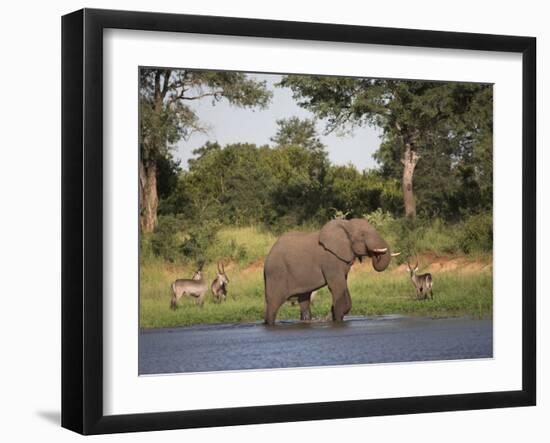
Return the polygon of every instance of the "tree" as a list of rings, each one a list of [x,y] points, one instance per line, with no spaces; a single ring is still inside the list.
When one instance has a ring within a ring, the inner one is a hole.
[[[244,225],[261,222],[277,227],[292,226],[315,219],[323,209],[325,201],[323,197],[325,177],[329,164],[326,152],[321,146],[311,149],[297,144],[279,145],[273,147],[242,143],[228,144],[222,147],[216,142],[209,142],[194,151],[195,157],[189,161],[189,169],[180,173],[178,184],[170,195],[162,200],[160,208],[162,214],[181,214],[183,209],[186,219],[202,223],[210,220],[221,224]]]
[[[278,132],[270,139],[275,145],[268,160],[272,173],[271,197],[274,216],[270,223],[278,223],[280,227],[297,225],[315,218],[323,209],[323,196],[326,174],[329,167],[328,155],[324,145],[319,139],[315,125],[315,119],[301,119],[295,116],[290,118],[277,120]]]
[[[352,131],[354,127],[369,125],[381,127],[384,133],[382,147],[377,156],[378,161],[392,163],[388,169],[395,173],[395,159],[400,162],[403,202],[406,217],[416,217],[416,202],[413,190],[414,172],[424,150],[446,148],[449,160],[462,149],[480,143],[492,130],[492,98],[492,86],[479,84],[358,78],[347,78],[291,75],[283,78],[279,86],[290,87],[299,105],[313,112],[318,117],[326,120],[326,132],[338,130],[341,134]],[[483,121],[475,121],[471,116],[485,114]],[[476,113],[471,110],[477,107]]]
[[[313,219],[317,216],[322,209],[324,204],[323,197],[325,178],[329,165],[327,155],[324,150],[317,150],[313,151],[297,145],[286,145],[276,147],[271,150],[267,161],[271,174],[271,181],[269,187],[271,217],[265,221],[272,225],[278,224],[280,228],[294,226]]]
[[[239,143],[225,145],[223,149],[217,142],[209,142],[194,151],[196,157],[189,161],[189,170],[181,172],[178,184],[173,190],[172,194],[161,202],[162,213],[172,214],[185,213],[185,218],[201,224],[208,221],[236,225],[248,224],[261,221],[264,213],[269,205],[269,189],[271,181],[271,172],[269,168],[267,158],[271,150],[266,146],[257,146],[253,144]]]
[[[324,200],[332,210],[333,214],[345,214],[349,217],[361,217],[378,209],[395,213],[400,202],[399,198],[399,185],[397,181],[391,178],[385,178],[377,171],[373,170],[360,172],[351,164],[346,165],[331,165],[328,172],[326,182],[326,190]]]
[[[152,232],[157,225],[158,195],[157,182],[159,171],[159,162],[167,157],[175,143],[190,136],[195,131],[204,131],[196,112],[185,102],[210,97],[213,104],[225,98],[229,103],[244,107],[265,107],[270,100],[271,94],[266,88],[265,83],[254,80],[241,73],[210,71],[196,71],[184,69],[141,68],[140,73],[140,155],[139,172],[140,194],[140,227],[143,232]]]
[[[315,126],[315,121],[312,119],[301,119],[295,116],[287,119],[281,119],[276,121],[278,127],[276,135],[271,138],[271,141],[275,143],[275,146],[299,146],[309,150],[323,150],[324,146],[318,136]]]

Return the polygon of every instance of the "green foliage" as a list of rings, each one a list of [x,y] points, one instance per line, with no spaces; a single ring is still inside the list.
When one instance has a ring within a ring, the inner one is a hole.
[[[401,195],[399,189],[399,183],[395,180],[385,178],[376,171],[371,171],[360,173],[352,164],[343,166],[334,166],[330,167],[326,181],[326,186],[323,201],[336,212],[346,213],[348,218],[359,217],[363,214],[380,208],[384,210],[399,213],[401,204]]]
[[[171,262],[174,262],[182,259],[182,247],[184,239],[184,227],[185,225],[182,217],[173,215],[159,216],[157,229],[150,237],[150,247],[153,254]]]
[[[319,218],[324,213],[323,194],[326,174],[329,167],[326,152],[322,149],[311,149],[296,145],[288,145],[272,148],[265,146],[258,147],[251,144],[231,144],[222,148],[219,144],[210,142],[195,151],[196,157],[189,162],[189,171],[181,171],[178,183],[171,195],[161,202],[161,213],[184,213],[189,220],[214,220],[227,225],[244,225],[262,223],[273,226],[282,224],[287,219],[286,226],[292,226]]]
[[[292,117],[290,118],[277,120],[278,129],[276,135],[270,139],[277,147],[286,146],[298,146],[310,150],[323,150],[324,146],[318,137],[315,125],[315,121],[311,119],[302,120],[297,117]]]
[[[228,257],[230,243],[234,244],[237,250],[246,251],[241,259],[225,266],[230,281],[227,301],[217,305],[209,295],[203,308],[197,307],[191,299],[184,297],[180,300],[180,308],[175,311],[169,309],[170,283],[177,278],[190,278],[197,264],[169,265],[155,257],[148,257],[142,260],[140,279],[140,326],[145,328],[182,326],[196,324],[242,322],[257,322],[263,320],[264,306],[264,288],[262,260],[275,240],[273,235],[257,227],[242,228],[224,228],[218,232],[216,240],[206,254],[216,257]],[[439,317],[454,316],[490,317],[492,313],[492,273],[490,268],[466,274],[459,271],[435,274],[434,300],[418,301],[414,299],[414,290],[406,273],[393,268],[382,273],[371,271],[369,263],[355,264],[349,278],[349,286],[352,297],[352,309],[349,315],[370,315],[401,314]],[[312,307],[312,316],[317,319],[328,318],[332,300],[327,288],[323,288],[318,293]],[[299,318],[299,307],[284,304],[278,314],[278,320]],[[211,260],[206,262],[204,269],[207,280],[214,279],[216,262]],[[395,222],[383,213],[380,218],[384,224]]]
[[[439,254],[458,254],[464,251],[460,243],[457,239],[457,234],[459,226],[457,223],[446,222],[440,218],[435,218],[433,219],[428,219],[421,240],[417,246],[417,251],[425,251],[430,250]],[[492,249],[489,249],[484,252],[492,253]]]
[[[229,261],[236,263],[240,266],[244,266],[252,264],[265,258],[276,239],[274,234],[258,226],[248,226],[250,227],[230,228],[231,227],[222,228],[217,234],[215,240],[209,246],[206,251],[206,261],[213,263],[220,260]]]
[[[392,222],[390,226],[396,239],[393,249],[401,251],[402,255],[399,257],[399,261],[403,261],[413,256],[418,252],[427,230],[428,226],[424,221],[418,218],[412,219],[408,217],[403,217]],[[434,250],[437,245],[430,245],[427,250]]]
[[[194,109],[186,104],[189,100],[197,100],[209,97],[213,104],[223,99],[234,105],[244,107],[265,107],[271,99],[272,93],[266,89],[266,84],[255,80],[242,73],[213,71],[198,71],[183,69],[139,68],[139,109],[140,189],[140,226],[143,231],[152,231],[158,222],[157,216],[159,211],[157,204],[159,192],[157,185],[162,187],[165,183],[164,178],[171,178],[170,172],[174,169],[171,163],[171,150],[179,140],[187,138],[193,133],[204,129]],[[162,209],[169,211],[170,207]]]
[[[305,222],[318,219],[323,213],[323,194],[325,179],[329,165],[326,152],[322,150],[311,150],[307,148],[295,145],[277,147],[269,151],[269,155],[266,160],[271,175],[268,188],[269,204],[269,211],[264,214],[263,221],[269,225],[276,226],[276,225],[289,227],[301,224]]]
[[[198,157],[190,161],[189,170],[181,172],[178,184],[173,193],[162,205],[163,210],[173,213],[184,213],[189,220],[198,223],[210,220],[229,225],[240,225],[258,222],[270,208],[267,207],[270,197],[271,172],[267,163],[268,148],[247,144],[231,144],[222,149],[217,143],[209,143],[196,151]]]
[[[297,103],[325,121],[327,132],[337,131],[345,135],[358,126],[371,125],[381,128],[383,132],[382,144],[375,154],[384,176],[399,181],[403,172],[402,160],[406,144],[420,157],[415,174],[414,187],[419,214],[428,217],[440,216],[448,220],[458,220],[462,216],[492,207],[492,86],[472,83],[416,81],[402,80],[288,75],[278,85],[290,88]]]
[[[316,131],[316,120],[292,117],[279,120],[270,147],[244,143],[221,145],[212,141],[195,150],[186,171],[172,158],[171,149],[179,140],[204,129],[197,113],[185,103],[195,99],[225,100],[237,106],[265,108],[272,96],[264,84],[241,73],[141,68],[140,73],[140,157],[146,170],[156,170],[159,200],[159,218],[156,232],[141,235],[140,324],[145,327],[232,321],[259,321],[264,313],[262,262],[279,234],[291,230],[314,231],[332,218],[367,217],[394,250],[403,252],[393,263],[399,264],[418,253],[432,251],[437,254],[486,254],[492,252],[492,86],[478,84],[286,75],[279,85],[291,88],[295,100],[324,122],[326,131],[346,135],[359,126],[372,125],[382,129],[382,143],[375,156],[380,166],[378,170],[360,171],[354,165],[332,165]],[[387,273],[350,273],[354,315],[397,313],[421,315],[490,315],[492,311],[492,275],[485,271],[473,276],[437,275],[436,300],[420,304],[413,299],[409,280]],[[169,284],[174,278],[190,277],[198,264],[204,262],[207,278],[213,278],[217,261],[226,262],[231,282],[229,301],[221,306],[207,302],[203,310],[195,308],[190,300],[182,299],[182,310],[169,311]],[[404,218],[401,178],[406,145],[420,156],[413,178],[418,217]],[[329,312],[331,300],[326,290],[322,290],[313,309],[314,316],[323,317]],[[284,305],[278,318],[298,318],[297,309]]]
[[[215,242],[218,231],[220,228],[220,224],[213,221],[207,221],[203,223],[190,223],[181,215],[174,215],[170,214],[159,216],[158,226],[154,233],[147,235],[142,235],[142,256],[147,257],[151,254],[173,263],[182,263],[186,262],[195,264],[207,262],[216,261],[221,256],[209,254],[207,251]],[[236,258],[231,255],[230,258]]]
[[[196,263],[203,263],[208,261],[209,257],[207,253],[207,248],[215,241],[218,229],[221,227],[217,222],[208,221],[203,223],[193,225],[187,230],[185,238],[181,247],[181,251],[184,257],[191,260]]]
[[[473,215],[460,224],[461,230],[460,228],[457,234],[457,246],[459,245],[463,252],[468,254],[486,251],[492,251],[493,243],[493,220],[491,212],[485,212]]]
[[[258,82],[241,73],[217,71],[198,71],[183,69],[140,68],[140,153],[142,161],[155,161],[160,157],[165,157],[173,145],[182,138],[186,138],[195,131],[202,131],[203,128],[195,111],[187,105],[185,101],[210,98],[213,104],[223,99],[234,105],[244,107],[266,107],[273,94],[266,89],[265,82]]]
[[[157,163],[157,186],[158,196],[161,200],[169,197],[172,193],[178,182],[178,177],[181,170],[180,161],[174,159],[171,153],[167,153],[167,155],[163,157],[159,157]]]
[[[301,76],[285,76],[279,85],[291,88],[296,100],[324,121],[327,131],[351,131],[356,126],[377,125],[383,130],[382,144],[376,155],[381,166],[379,170],[359,171],[354,165],[332,165],[316,131],[316,120],[293,117],[278,120],[272,146],[237,143],[222,146],[216,142],[209,142],[195,150],[187,170],[182,170],[168,150],[178,140],[201,128],[197,118],[185,105],[187,99],[210,97],[214,103],[223,99],[240,106],[266,106],[271,94],[264,85],[242,74],[201,71],[144,69],[141,73],[142,158],[147,158],[154,150],[156,158],[160,221],[157,231],[142,241],[142,251],[172,261],[215,261],[221,257],[240,262],[257,254],[233,240],[219,240],[219,228],[259,226],[275,234],[297,229],[314,230],[335,217],[367,217],[388,241],[392,248],[409,256],[420,250],[475,253],[491,250],[492,241],[492,87],[480,84]],[[418,217],[404,220],[401,182],[403,145],[407,141],[420,155],[414,181]]]
[[[364,216],[374,228],[381,232],[386,228],[394,224],[396,220],[394,216],[388,211],[383,211],[380,207],[370,213],[364,215]]]
[[[400,251],[402,255],[397,258],[397,262],[403,262],[409,258],[413,260],[414,255],[423,251],[430,251],[440,254],[453,254],[462,253],[469,254],[492,253],[492,213],[486,212],[470,216],[463,221],[455,223],[447,222],[440,218],[431,219],[420,217],[413,219],[404,217],[394,218],[391,214],[380,209],[365,215],[368,220],[386,240],[392,249]]]

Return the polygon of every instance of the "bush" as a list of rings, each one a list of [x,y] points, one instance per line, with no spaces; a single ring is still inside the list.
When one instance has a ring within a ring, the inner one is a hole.
[[[211,262],[217,262],[221,260],[229,260],[237,262],[242,262],[247,260],[248,256],[248,252],[245,246],[237,242],[234,238],[228,239],[220,239],[219,233],[214,240],[206,250],[206,261]]]
[[[276,239],[275,235],[270,231],[265,230],[258,226],[251,226],[247,227],[226,227],[218,231],[215,241],[209,246],[206,252],[207,261],[212,262],[216,262],[220,260],[230,260],[241,265],[247,265],[262,259],[266,256]]]
[[[457,239],[457,248],[459,248],[466,254],[478,252],[485,252],[492,251],[493,245],[493,221],[492,212],[487,211],[471,216],[461,223],[456,237]]]
[[[157,228],[153,234],[149,235],[142,235],[141,248],[141,255],[151,254],[171,262],[186,262],[203,263],[213,261],[207,252],[210,247],[216,243],[216,236],[220,227],[219,223],[211,221],[205,221],[201,223],[192,223],[184,220],[181,215],[166,215],[159,216]]]
[[[485,252],[491,252],[493,243],[492,216],[491,212],[485,212],[471,216],[459,223],[448,223],[439,218],[432,219],[419,217],[414,219],[404,218],[395,218],[388,212],[378,209],[364,216],[388,243],[392,249],[401,251],[402,255],[398,262],[412,256],[420,251],[432,251],[438,254],[448,254],[462,252],[467,254]]]
[[[211,221],[206,221],[202,223],[196,224],[186,232],[186,237],[181,247],[181,251],[186,259],[190,259],[198,263],[202,263],[210,261],[207,252],[208,248],[215,242],[217,233],[220,227],[219,223]]]
[[[419,250],[430,250],[437,253],[454,253],[461,250],[461,248],[457,247],[456,232],[456,225],[450,224],[445,222],[439,218],[434,218],[426,228],[423,235],[419,246]]]
[[[378,230],[383,230],[384,228],[388,228],[396,221],[392,214],[388,211],[383,211],[380,207],[374,211],[368,214],[363,215],[369,222],[372,225]]]
[[[149,242],[142,242],[142,253],[147,250],[145,248],[150,242],[150,248],[154,255],[161,257],[171,262],[178,261],[181,257],[182,251],[184,223],[181,216],[166,215],[164,216],[159,216],[157,228],[150,238]]]

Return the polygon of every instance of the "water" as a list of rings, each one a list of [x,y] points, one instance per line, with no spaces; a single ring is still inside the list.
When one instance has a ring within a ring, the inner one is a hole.
[[[293,321],[281,322],[271,328],[259,323],[212,325],[205,325],[180,328],[145,330],[140,331],[139,350],[139,374],[151,374],[270,368],[281,368],[334,365],[484,358],[492,358],[492,320],[476,320],[464,318],[448,318],[438,319],[398,316],[382,316],[378,317],[346,317],[346,321],[340,324],[329,322],[302,323]]]

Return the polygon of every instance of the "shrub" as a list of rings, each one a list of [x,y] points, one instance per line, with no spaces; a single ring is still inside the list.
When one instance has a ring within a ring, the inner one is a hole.
[[[150,248],[154,255],[161,257],[171,262],[174,262],[181,258],[183,239],[184,222],[181,216],[167,215],[163,216],[159,216],[157,228],[154,233],[150,236]],[[142,253],[144,252],[145,246],[149,243],[145,240],[142,244]]]
[[[461,223],[461,224],[456,237],[457,241],[457,248],[459,248],[466,254],[478,252],[485,252],[492,251],[493,245],[493,221],[492,212],[487,211],[471,216]]]
[[[186,232],[186,237],[182,245],[181,250],[185,258],[190,259],[198,263],[210,261],[207,252],[208,248],[215,242],[217,233],[220,227],[219,223],[212,221],[206,221],[202,223],[196,224]]]
[[[364,216],[369,222],[372,225],[378,230],[381,230],[385,228],[389,228],[395,221],[395,219],[389,211],[384,211],[380,208],[376,209],[376,210],[364,215]]]
[[[432,219],[419,217],[413,219],[405,218],[395,218],[389,213],[378,209],[365,216],[369,221],[385,239],[393,250],[398,250],[403,252],[397,263],[421,251],[432,251],[439,254],[445,254],[461,252],[467,253],[490,252],[492,248],[492,215],[488,213],[483,213],[471,216],[462,222],[451,224],[446,222],[439,218]]]
[[[213,243],[212,241],[206,251],[206,261],[211,262],[217,262],[221,260],[229,260],[237,262],[241,262],[246,261],[248,254],[246,247],[243,245],[238,243],[234,238],[226,239],[220,239],[219,233]]]
[[[462,249],[457,248],[456,231],[456,226],[445,222],[439,218],[434,218],[426,228],[419,245],[419,250],[430,250],[437,253],[454,253]]]
[[[204,221],[201,223],[195,223],[185,222],[181,215],[165,215],[159,217],[157,228],[153,234],[149,235],[142,235],[141,248],[142,255],[147,254],[149,250],[156,256],[171,262],[194,262],[196,263],[213,261],[210,254],[207,252],[210,247],[216,243],[216,236],[220,227],[219,223],[212,221]]]

